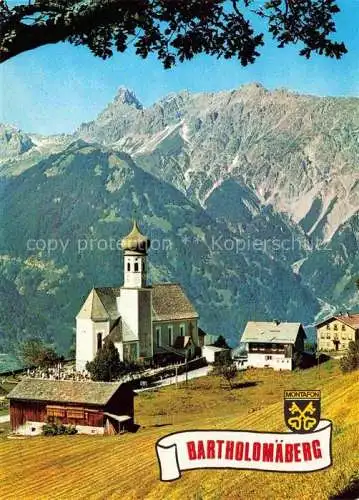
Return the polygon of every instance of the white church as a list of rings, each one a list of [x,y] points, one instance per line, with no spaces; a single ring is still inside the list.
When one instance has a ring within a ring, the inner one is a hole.
[[[194,356],[200,346],[203,346],[203,332],[198,327],[198,314],[179,284],[171,283],[147,284],[147,252],[150,246],[150,241],[146,236],[142,235],[135,220],[132,230],[120,243],[124,253],[124,283],[122,287],[93,288],[89,294],[76,318],[76,370],[84,371],[87,361],[92,361],[107,338],[111,339],[119,352],[121,360],[130,361],[145,361],[176,356],[189,359]]]

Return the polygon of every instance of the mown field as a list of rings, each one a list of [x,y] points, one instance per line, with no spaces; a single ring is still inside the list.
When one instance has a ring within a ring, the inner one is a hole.
[[[136,397],[136,420],[141,426],[137,433],[111,437],[77,436],[42,437],[21,439],[7,439],[5,430],[0,437],[0,499],[132,499],[186,499],[200,500],[239,499],[326,499],[344,489],[359,468],[359,373],[342,375],[333,361],[320,366],[320,378],[317,368],[292,373],[252,370],[239,377],[236,387],[230,392],[219,379],[209,376],[180,385],[177,389],[173,386],[154,392],[142,393]],[[180,480],[170,483],[159,482],[155,443],[158,438],[172,432],[194,428],[238,429],[284,431],[283,408],[283,389],[322,389],[322,417],[331,419],[334,425],[333,446],[333,466],[327,470],[308,474],[279,474],[254,471],[206,470],[185,472]]]

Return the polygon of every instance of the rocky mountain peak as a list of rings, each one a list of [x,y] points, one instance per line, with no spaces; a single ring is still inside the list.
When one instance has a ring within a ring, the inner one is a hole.
[[[0,124],[0,154],[2,158],[5,158],[23,154],[24,153],[31,149],[34,145],[30,137],[14,127],[8,125]]]
[[[131,106],[133,106],[138,109],[143,109],[143,107],[133,91],[123,86],[121,86],[118,90],[118,91],[115,97],[114,102],[117,104],[123,104]]]
[[[268,91],[261,83],[257,82],[250,82],[239,87],[239,91],[245,93],[255,93],[253,94],[262,93],[267,93]]]

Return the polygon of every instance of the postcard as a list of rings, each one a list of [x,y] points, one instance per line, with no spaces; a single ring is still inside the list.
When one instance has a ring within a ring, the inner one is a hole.
[[[359,101],[358,30],[359,2],[355,0],[16,0],[2,0],[0,6],[0,495],[1,499],[52,500],[72,499],[171,500],[334,500],[359,498]]]

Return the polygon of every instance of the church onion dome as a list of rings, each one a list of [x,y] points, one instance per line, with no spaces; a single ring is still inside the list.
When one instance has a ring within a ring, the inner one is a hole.
[[[122,239],[121,244],[121,248],[125,251],[131,251],[146,254],[148,249],[150,246],[150,239],[142,234],[141,233],[138,226],[136,221],[134,221],[132,230],[126,237]]]

